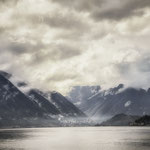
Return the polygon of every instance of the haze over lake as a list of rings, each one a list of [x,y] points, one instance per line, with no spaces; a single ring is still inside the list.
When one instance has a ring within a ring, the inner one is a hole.
[[[29,128],[23,129],[1,129],[0,132],[0,150],[149,150],[150,148],[150,128],[148,127],[86,127],[81,127],[75,128],[77,127],[71,128],[73,127],[69,128],[33,128],[27,129]]]

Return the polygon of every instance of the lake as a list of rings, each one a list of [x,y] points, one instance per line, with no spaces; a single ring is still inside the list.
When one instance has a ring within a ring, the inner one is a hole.
[[[23,129],[0,129],[0,150],[150,150],[150,128],[148,127],[71,127],[65,128],[33,128],[27,129],[29,128]]]

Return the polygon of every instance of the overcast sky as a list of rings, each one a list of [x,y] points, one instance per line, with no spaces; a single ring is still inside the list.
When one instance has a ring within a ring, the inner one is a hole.
[[[41,88],[48,90],[55,90],[65,94],[70,87],[77,85],[100,85],[105,88],[111,87],[121,83],[127,84],[125,86],[143,87],[145,88],[150,87],[150,0],[0,0],[0,69],[8,71],[14,74],[14,76],[30,83],[32,87]]]

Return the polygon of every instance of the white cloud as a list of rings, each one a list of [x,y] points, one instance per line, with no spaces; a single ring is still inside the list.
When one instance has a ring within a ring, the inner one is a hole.
[[[149,44],[150,32],[149,26],[150,22],[150,16],[149,1],[146,0],[142,3],[138,0],[138,4],[133,0],[130,7],[130,1],[128,1],[124,4],[120,4],[119,0],[116,0],[116,5],[111,5],[106,1],[101,1],[97,4],[97,0],[87,2],[84,0],[72,3],[68,0],[57,1],[57,3],[51,0],[19,0],[12,3],[1,1],[1,11],[0,15],[1,19],[0,26],[0,69],[8,71],[28,82],[30,82],[32,87],[38,87],[47,90],[55,90],[66,93],[71,86],[78,85],[100,85],[105,88],[116,85],[120,83],[124,83],[128,86],[148,87],[149,83],[150,69],[149,70],[150,46]],[[116,8],[120,12],[120,16],[115,16],[116,12]],[[136,13],[134,12],[142,10],[142,14]],[[110,12],[113,12],[111,17]]]

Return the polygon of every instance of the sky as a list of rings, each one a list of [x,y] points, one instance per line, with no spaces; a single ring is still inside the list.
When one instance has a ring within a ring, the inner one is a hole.
[[[150,4],[150,0],[68,0],[0,0],[0,70],[4,70],[13,74],[14,76],[14,81],[17,78],[30,84],[31,87],[47,90],[55,90],[60,92],[66,94],[72,86],[81,85],[99,85],[103,88],[107,88],[115,86],[121,83],[125,84],[127,86],[146,88],[150,87]]]

